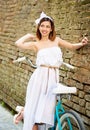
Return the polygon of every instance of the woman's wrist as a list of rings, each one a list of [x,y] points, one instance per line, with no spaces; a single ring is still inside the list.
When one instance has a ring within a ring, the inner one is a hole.
[[[31,33],[30,35],[29,33],[25,35],[25,38],[29,40],[31,37]]]
[[[73,49],[75,50],[80,48],[84,46],[83,45],[81,41],[80,43],[71,44],[73,45]]]
[[[35,40],[37,38],[32,34],[27,34],[27,38],[28,36],[30,40]]]
[[[82,42],[79,43],[79,44],[82,48],[84,46]]]

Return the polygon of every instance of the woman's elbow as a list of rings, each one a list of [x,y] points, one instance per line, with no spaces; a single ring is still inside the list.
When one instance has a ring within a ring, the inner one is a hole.
[[[15,44],[18,48],[19,46],[19,45],[16,41]]]

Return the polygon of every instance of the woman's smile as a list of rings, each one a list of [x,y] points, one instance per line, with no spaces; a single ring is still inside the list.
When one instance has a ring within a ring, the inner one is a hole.
[[[45,31],[41,31],[42,34],[47,34],[49,32]]]

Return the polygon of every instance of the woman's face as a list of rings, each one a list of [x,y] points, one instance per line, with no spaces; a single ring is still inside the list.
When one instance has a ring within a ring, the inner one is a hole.
[[[39,29],[40,32],[42,37],[46,37],[49,36],[50,32],[52,31],[51,27],[51,23],[49,21],[45,21],[41,23]]]

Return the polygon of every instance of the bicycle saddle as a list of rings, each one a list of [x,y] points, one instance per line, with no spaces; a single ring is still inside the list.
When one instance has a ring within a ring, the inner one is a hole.
[[[57,83],[57,87],[53,89],[53,93],[56,94],[65,94],[72,93],[76,93],[77,91],[76,87],[70,87],[65,85],[61,83]]]

